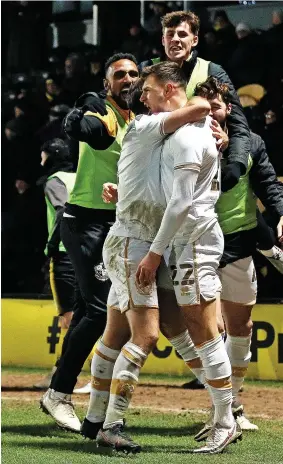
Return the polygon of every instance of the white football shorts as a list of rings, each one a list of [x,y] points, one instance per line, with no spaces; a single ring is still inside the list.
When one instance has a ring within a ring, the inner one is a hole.
[[[216,297],[217,292],[221,291],[221,283],[217,271],[224,247],[224,238],[220,227],[218,223],[204,233],[195,242],[189,243],[185,238],[179,238],[174,240],[169,260],[169,266],[176,296],[179,306],[194,305],[200,304],[201,298],[206,301],[213,301]],[[162,281],[160,285],[162,288]]]
[[[132,309],[137,309],[146,307],[151,308],[158,308],[157,286],[155,282],[151,285],[145,288],[141,288],[137,285],[136,278],[136,272],[140,262],[148,252],[152,243],[137,239],[112,235],[108,234],[103,247],[103,259],[106,270],[112,283],[108,297],[107,305],[114,309],[118,309],[122,312]],[[171,280],[163,257],[157,275],[158,285],[167,288],[172,286]],[[161,270],[162,279],[158,278]]]
[[[253,305],[256,303],[257,291],[257,281],[256,272],[252,257],[251,256],[246,258],[238,260],[218,270],[218,272],[222,285],[221,300],[224,300],[245,305]]]

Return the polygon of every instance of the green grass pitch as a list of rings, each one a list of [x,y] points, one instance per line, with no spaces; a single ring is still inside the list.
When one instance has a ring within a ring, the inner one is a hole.
[[[253,463],[264,464],[283,464],[283,421],[269,420],[257,420],[260,430],[256,433],[245,433],[242,442],[230,446],[222,455],[212,456],[195,456],[188,453],[189,449],[195,446],[193,436],[199,429],[204,417],[188,413],[176,414],[153,413],[149,411],[131,410],[127,417],[127,432],[142,445],[143,451],[138,455],[130,455],[100,454],[92,441],[85,440],[78,435],[63,431],[56,427],[51,418],[43,414],[38,408],[38,403],[26,404],[22,402],[5,400],[2,404],[2,464],[9,464],[116,464],[188,464],[218,463],[241,464]],[[80,417],[84,416],[85,411],[79,407],[77,411]]]

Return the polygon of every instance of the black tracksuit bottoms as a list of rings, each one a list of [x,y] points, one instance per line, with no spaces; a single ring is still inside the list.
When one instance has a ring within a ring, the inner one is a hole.
[[[111,283],[101,266],[102,260],[102,248],[109,229],[115,220],[115,211],[90,209],[68,204],[65,212],[74,217],[63,216],[61,223],[61,238],[73,265],[76,277],[75,300],[75,311],[69,328],[63,342],[62,353],[58,368],[51,381],[50,387],[56,391],[72,394],[78,376],[95,343],[103,333],[106,323],[107,310],[106,305]]]

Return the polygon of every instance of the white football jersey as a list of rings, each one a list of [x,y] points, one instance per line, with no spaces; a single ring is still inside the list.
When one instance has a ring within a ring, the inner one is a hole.
[[[162,146],[165,135],[163,131],[163,124],[164,120],[169,113],[160,113],[152,115],[139,115],[130,124],[123,140],[122,149],[118,165],[118,200],[116,212],[116,221],[110,230],[110,233],[115,235],[135,238],[147,241],[153,240],[159,228],[166,206],[166,201],[161,184],[160,169],[160,159]]]
[[[214,225],[217,220],[217,216],[215,212],[215,205],[219,197],[220,191],[220,169],[219,154],[216,146],[216,142],[212,135],[212,131],[209,126],[211,120],[208,116],[204,121],[183,126],[165,140],[161,156],[161,179],[167,204],[171,197],[173,184],[174,170],[182,168],[192,169],[199,173],[193,197],[193,202],[186,220],[177,233],[175,238],[182,237],[186,237],[189,242],[193,242],[199,238],[204,232]]]

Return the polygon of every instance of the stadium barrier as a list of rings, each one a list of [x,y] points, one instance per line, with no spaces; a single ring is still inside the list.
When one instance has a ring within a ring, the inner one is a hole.
[[[2,303],[2,365],[33,367],[49,367],[53,366],[60,349],[59,342],[60,329],[59,320],[52,300],[20,299],[3,298]],[[257,304],[253,311],[253,317],[254,323],[252,345],[252,356],[247,377],[255,379],[270,380],[283,380],[283,304]],[[148,359],[143,369],[144,373],[176,375],[186,376],[190,370],[178,356],[166,338],[161,335],[157,345]],[[89,371],[89,363],[86,362],[84,368]]]

